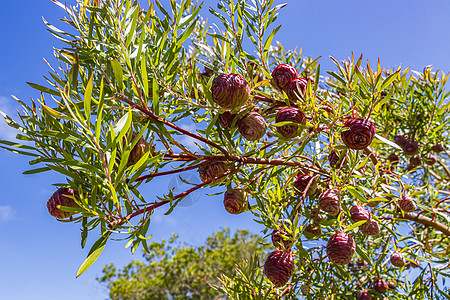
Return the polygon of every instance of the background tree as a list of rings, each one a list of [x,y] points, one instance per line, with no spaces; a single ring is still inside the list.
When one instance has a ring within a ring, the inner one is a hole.
[[[145,261],[133,261],[121,270],[117,270],[113,263],[104,268],[102,277],[98,281],[108,284],[111,299],[215,299],[221,295],[210,285],[219,285],[218,271],[233,275],[236,261],[253,259],[254,255],[261,258],[269,247],[263,239],[244,230],[240,230],[232,234],[227,228],[208,237],[204,245],[195,247],[180,243],[175,235],[169,241],[153,242],[148,245],[150,253],[144,253]]]
[[[3,148],[32,157],[30,165],[39,165],[25,173],[36,173],[53,170],[68,177],[46,204],[54,217],[81,225],[83,247],[90,231],[100,235],[76,275],[83,273],[99,256],[108,241],[122,233],[133,253],[141,246],[150,253],[147,241],[153,212],[164,207],[169,215],[189,193],[208,186],[222,186],[224,194],[224,208],[231,213],[252,213],[257,221],[265,226],[264,234],[272,233],[275,250],[268,255],[262,269],[256,258],[238,265],[236,274],[222,274],[220,291],[232,299],[296,298],[300,293],[309,299],[390,297],[399,299],[449,297],[447,288],[449,239],[448,188],[450,174],[448,166],[449,94],[444,90],[448,75],[426,68],[420,73],[402,69],[392,70],[362,64],[362,57],[336,63],[337,71],[324,76],[316,59],[304,58],[298,50],[285,50],[280,42],[273,46],[273,39],[280,27],[272,28],[282,4],[274,6],[274,1],[218,1],[217,9],[209,10],[221,23],[221,27],[212,27],[198,15],[201,6],[188,0],[170,2],[170,9],[164,8],[157,0],[144,9],[135,0],[91,0],[67,9],[67,17],[62,21],[73,28],[65,31],[48,24],[49,30],[68,47],[54,50],[59,66],[50,68],[47,87],[29,84],[42,92],[40,98],[28,104],[18,100],[23,107],[19,123],[5,115],[8,124],[22,132],[16,136],[25,144],[2,141]],[[141,195],[140,186],[159,176],[181,173],[196,168],[202,182],[179,194]],[[412,265],[421,268],[414,283],[400,275]],[[181,136],[195,139],[198,149],[193,150],[180,143]],[[196,125],[194,132],[184,129],[185,125]]]

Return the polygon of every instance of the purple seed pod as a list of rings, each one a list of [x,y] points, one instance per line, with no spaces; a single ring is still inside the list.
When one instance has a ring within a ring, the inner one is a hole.
[[[307,87],[308,82],[307,79],[303,78],[294,78],[289,84],[285,91],[287,96],[288,96],[288,99],[294,101],[303,99],[302,96],[305,92]]]
[[[311,290],[309,285],[307,284],[303,284],[300,288],[301,291],[303,295],[307,295],[310,293],[310,289]]]
[[[356,150],[361,150],[365,148],[370,145],[375,135],[376,130],[374,124],[368,120],[357,118],[350,118],[344,123],[344,127],[348,127],[349,130],[341,132],[341,137],[345,145],[350,148]]]
[[[326,219],[325,215],[324,215],[320,213],[320,209],[316,208],[313,208],[310,213],[310,220],[311,220],[313,224],[318,225],[316,224],[320,224],[320,222]]]
[[[361,227],[361,232],[365,235],[370,235],[374,236],[379,234],[380,232],[380,230],[379,225],[377,221],[373,219],[366,223],[368,225],[364,227],[365,228]]]
[[[277,114],[276,119],[276,123],[286,122],[290,122],[297,123],[302,125],[306,125],[306,115],[297,108],[293,107],[285,107],[280,110]],[[298,129],[298,125],[285,125],[280,127],[277,127],[277,131],[282,135],[287,138],[292,138],[297,136]]]
[[[130,152],[127,163],[127,167],[129,167],[135,164],[143,157],[145,153],[149,151],[153,151],[152,149],[152,145],[147,142],[143,137],[141,137],[136,144],[132,149]],[[132,134],[132,138],[131,141],[135,140],[136,134]],[[124,143],[126,142],[126,138],[124,138]]]
[[[211,88],[212,100],[221,107],[229,109],[239,108],[247,102],[250,96],[250,88],[246,80],[241,76],[237,74],[221,74],[215,78],[212,82]]]
[[[198,169],[199,175],[203,183],[207,182],[221,175],[227,171],[228,169],[228,164],[225,162],[219,161],[215,161],[203,166]],[[218,180],[215,180],[210,183],[212,184],[219,183],[225,179],[225,177],[223,177]]]
[[[57,207],[61,206],[77,208],[78,206],[74,200],[71,197],[75,195],[74,190],[69,188],[59,188],[50,198],[47,202],[47,207],[50,214],[54,217],[58,219],[65,219],[75,214],[75,212],[67,212],[62,210]]]
[[[388,288],[394,290],[396,289],[396,285],[393,281],[389,281],[388,284]]]
[[[336,167],[339,162],[339,154],[337,154],[341,152],[336,153],[335,149],[334,151],[333,149],[328,156],[328,160],[329,162],[331,167]],[[345,164],[346,157],[343,157],[343,160]]]
[[[357,299],[358,300],[372,300],[372,297],[370,293],[365,291],[364,291],[360,293]]]
[[[245,192],[244,193],[243,189],[237,188],[233,188],[231,192],[226,191],[224,195],[224,198],[223,203],[226,210],[228,212],[231,214],[238,214],[242,213],[246,210],[248,205]]]
[[[277,250],[269,254],[264,264],[264,273],[267,278],[273,283],[275,287],[279,287],[283,286],[288,282],[292,275],[295,267],[293,258],[290,250],[286,251]]]
[[[273,244],[277,249],[282,250],[291,248],[293,244],[292,235],[283,231],[279,230],[274,230],[271,235],[271,239]]]
[[[417,154],[418,150],[419,150],[419,146],[418,142],[411,140],[409,140],[405,142],[402,147],[403,150],[405,155],[411,156]]]
[[[398,134],[394,136],[394,142],[401,147],[404,145],[407,140],[407,137],[406,136],[401,134]]]
[[[253,111],[248,113],[238,121],[238,129],[241,135],[246,139],[250,141],[254,141],[259,140],[265,135],[266,131],[266,124],[264,118],[258,113]]]
[[[272,77],[272,82],[278,90],[282,91],[285,90],[293,79],[298,78],[299,75],[297,70],[292,66],[287,64],[279,64],[273,71],[271,75]]]
[[[340,195],[339,190],[335,189],[329,189],[325,191],[319,196],[318,204],[319,202],[319,208],[323,211],[328,213],[333,216],[337,216],[341,209],[340,200]]]
[[[422,161],[422,160],[418,155],[414,155],[410,157],[409,164],[412,167],[416,167],[421,165]]]
[[[230,110],[228,110],[224,112],[220,114],[219,113],[218,120],[219,124],[223,129],[227,129],[231,127],[233,121],[236,116],[236,114],[232,114]]]
[[[436,143],[438,144],[434,144],[431,148],[431,150],[435,152],[435,153],[439,153],[445,150],[442,144]]]
[[[327,255],[330,261],[336,264],[341,265],[345,265],[350,263],[352,256],[355,251],[356,245],[352,237],[346,233],[340,232],[333,235],[329,240],[327,244]]]
[[[305,174],[301,174],[303,175],[298,176],[296,180],[293,183],[294,191],[301,195],[303,195],[304,192],[309,183],[311,182],[310,186],[306,195],[306,196],[310,196],[314,194],[316,192],[317,186],[316,180],[313,176]]]
[[[322,235],[322,231],[320,225],[318,225],[308,224],[304,229],[303,233],[308,240],[320,237]]]
[[[369,212],[363,207],[359,205],[355,205],[351,207],[350,211],[351,217],[352,219],[355,223],[360,221],[367,220],[367,222],[361,225],[361,229],[367,228],[368,227],[371,220],[371,216]]]
[[[392,265],[399,268],[404,266],[405,265],[405,261],[403,255],[401,253],[395,252],[397,253],[392,254],[390,258],[390,261]]]
[[[402,197],[398,200],[398,204],[402,211],[407,212],[412,212],[416,210],[416,205],[413,200],[412,198],[402,195]]]
[[[399,156],[396,153],[392,152],[388,157],[387,159],[391,162],[391,164],[395,165],[398,164],[399,160]]]
[[[387,290],[388,286],[386,282],[382,279],[378,279],[373,283],[372,288],[373,289],[378,292],[381,293],[385,293]]]
[[[435,155],[433,155],[430,153],[425,160],[425,162],[426,164],[432,166],[430,165],[434,165],[437,161],[437,159]]]

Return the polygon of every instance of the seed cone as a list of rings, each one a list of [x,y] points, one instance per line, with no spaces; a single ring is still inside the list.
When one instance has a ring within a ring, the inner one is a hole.
[[[211,88],[212,100],[221,107],[229,109],[238,108],[245,104],[248,100],[250,96],[250,88],[246,80],[241,76],[237,74],[221,74],[215,78],[212,82]]]
[[[355,118],[350,118],[344,123],[344,127],[348,127],[350,129],[341,133],[341,137],[345,145],[350,148],[356,150],[360,150],[364,149],[371,144],[376,132],[375,127],[371,122],[365,119]]]
[[[372,300],[372,297],[370,293],[366,292],[361,292],[358,297],[357,300]]]
[[[308,240],[311,239],[319,237],[322,235],[322,231],[320,225],[314,224],[316,225],[310,224],[309,224],[304,228],[304,232],[303,232],[305,236]]]
[[[273,71],[271,75],[272,77],[272,82],[278,90],[282,91],[286,89],[292,80],[293,80],[299,76],[298,72],[293,66],[286,64],[279,64]]]
[[[407,137],[403,135],[399,134],[398,134],[394,136],[394,142],[401,147],[404,145],[407,140]]]
[[[303,175],[298,176],[296,180],[293,183],[294,190],[299,194],[301,195],[305,192],[306,188],[310,182],[312,182],[311,183],[308,190],[306,194],[306,196],[310,196],[314,194],[316,192],[317,186],[316,180],[313,176],[305,174],[301,174]]]
[[[228,110],[218,116],[218,121],[221,128],[226,129],[230,128],[234,119],[236,116],[236,114],[232,114],[230,110]]]
[[[271,235],[271,239],[274,246],[275,247],[280,250],[288,249],[292,247],[293,243],[292,237],[290,234],[280,230],[274,230]]]
[[[425,163],[428,165],[434,165],[437,161],[437,160],[436,156],[435,156],[430,153],[425,160]]]
[[[285,107],[278,112],[276,118],[276,123],[286,122],[290,122],[297,123],[302,125],[306,125],[306,115],[297,108],[291,107]],[[285,125],[280,127],[277,127],[277,131],[282,135],[287,138],[292,138],[297,136],[298,129],[298,125]]]
[[[409,166],[413,167],[420,166],[422,162],[421,158],[417,155],[415,155],[410,157]]]
[[[323,211],[328,213],[333,216],[336,216],[340,211],[341,210],[340,199],[339,191],[336,189],[331,189],[324,191],[319,197],[319,208]]]
[[[154,150],[153,146],[149,143],[142,137],[137,141],[137,142],[130,152],[126,166],[129,167],[135,164],[143,157],[146,152],[150,151],[154,152]],[[136,134],[132,134],[132,138],[131,141],[135,140]],[[123,142],[124,140],[124,144],[126,143],[126,139],[124,136]]]
[[[376,291],[380,293],[385,293],[387,290],[388,286],[386,282],[382,279],[378,279],[373,283],[372,288]]]
[[[302,99],[302,95],[305,93],[307,86],[308,82],[307,79],[303,78],[294,78],[289,84],[286,89],[286,93],[288,97],[288,99],[293,101],[300,100]]]
[[[258,113],[253,111],[248,113],[238,121],[238,129],[242,136],[246,139],[250,141],[260,140],[264,136],[266,132],[266,124],[264,118]]]
[[[417,154],[418,150],[419,150],[419,146],[418,142],[411,140],[409,140],[405,142],[402,147],[403,150],[405,155],[411,156]]]
[[[317,208],[313,208],[310,213],[310,219],[312,223],[316,225],[318,224],[326,218],[325,215],[321,214],[319,209]]]
[[[371,220],[371,216],[369,212],[363,207],[359,205],[355,205],[351,207],[350,211],[351,217],[352,219],[355,223],[360,221],[367,220],[367,222],[361,225],[361,229],[367,228],[369,225]]]
[[[303,295],[306,295],[310,293],[310,286],[307,284],[303,284],[300,288],[301,291]]]
[[[64,219],[69,217],[75,214],[75,212],[67,212],[62,210],[57,207],[60,206],[72,207],[77,208],[78,206],[74,200],[71,197],[75,195],[74,190],[69,188],[59,188],[50,198],[47,202],[47,207],[50,214],[54,217],[58,219]]]
[[[438,144],[434,144],[431,148],[431,150],[435,152],[435,153],[439,153],[445,150],[443,146],[441,145],[443,144],[436,143]]]
[[[405,261],[403,255],[401,253],[395,252],[397,253],[392,254],[390,258],[390,261],[392,265],[399,268],[404,266],[405,265]]]
[[[394,164],[398,164],[399,160],[399,156],[396,153],[392,152],[388,157],[387,159],[392,163],[390,164],[396,165]]]
[[[403,210],[405,212],[413,212],[415,209],[416,211],[416,205],[411,197],[407,197],[403,195],[398,201],[398,204],[402,211]]]
[[[327,254],[330,261],[336,264],[341,265],[345,265],[350,263],[352,256],[355,251],[356,245],[352,237],[347,234],[348,233],[340,232],[332,236],[329,240],[327,244]]]
[[[328,156],[328,160],[330,164],[331,167],[337,167],[337,166],[339,162],[339,158],[340,152],[336,153],[335,149],[334,151],[333,149]],[[343,158],[344,164],[346,159],[344,156]]]
[[[206,165],[201,167],[198,169],[199,175],[203,183],[207,182],[221,175],[228,170],[228,164],[225,162],[218,161],[216,162],[212,162]],[[214,184],[222,181],[226,178],[220,178],[222,179],[212,181],[211,184]]]
[[[292,255],[290,250],[286,251],[277,250],[269,254],[264,264],[264,273],[267,278],[273,283],[275,287],[279,287],[284,286],[288,282],[292,275],[294,271],[294,263]]]
[[[243,189],[237,188],[233,188],[231,192],[226,191],[224,195],[224,201],[223,201],[225,209],[231,214],[239,214],[244,212],[247,208],[247,201],[245,193]]]
[[[373,219],[366,223],[364,223],[368,225],[364,227],[361,226],[361,232],[365,235],[372,235],[374,236],[379,234],[380,232],[379,226],[378,222]]]

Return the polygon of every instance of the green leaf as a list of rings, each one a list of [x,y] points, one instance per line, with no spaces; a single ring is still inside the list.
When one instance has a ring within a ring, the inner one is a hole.
[[[370,265],[373,265],[372,262],[367,254],[363,248],[359,247],[358,243],[357,245],[356,243],[356,251],[361,257],[362,258]]]
[[[119,87],[119,91],[122,92],[124,88],[123,77],[123,71],[120,62],[115,58],[111,60],[111,63],[116,81]]]
[[[92,74],[87,84],[84,96],[84,109],[86,114],[87,122],[88,123],[90,123],[91,107],[91,99],[93,87],[93,74]]]
[[[60,96],[60,94],[59,92],[43,86],[36,84],[28,82],[27,83],[28,85],[33,88],[43,92],[46,93],[57,96]]]
[[[388,140],[380,135],[379,134],[375,134],[375,137],[379,140],[393,147],[403,151],[403,150],[400,146],[393,142]]]
[[[87,258],[86,259],[81,265],[78,270],[76,274],[76,277],[78,277],[86,271],[98,258],[102,252],[105,246],[108,239],[109,233],[105,234],[107,235],[101,237],[100,239],[96,241],[90,250],[90,251]]]
[[[22,173],[25,175],[34,174],[35,174],[48,171],[51,170],[49,167],[43,167],[39,168],[28,170]]]

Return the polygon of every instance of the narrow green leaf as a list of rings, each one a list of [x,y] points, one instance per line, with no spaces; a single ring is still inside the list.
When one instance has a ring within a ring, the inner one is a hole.
[[[356,244],[356,251],[369,265],[373,265],[372,262],[369,257],[365,251],[365,250],[358,246],[358,244]]]
[[[116,81],[119,86],[119,91],[122,92],[124,88],[123,77],[123,71],[119,61],[115,58],[111,60],[111,63]]]
[[[43,167],[39,168],[28,170],[22,173],[25,175],[34,174],[35,174],[48,171],[51,170],[49,167]]]
[[[28,82],[27,83],[28,85],[33,88],[43,92],[46,93],[57,96],[60,96],[60,94],[59,92],[43,86],[36,84]]]
[[[78,270],[76,274],[76,277],[78,277],[88,269],[98,258],[102,252],[106,244],[107,238],[108,240],[109,232],[106,236],[102,236],[99,240],[96,241],[90,250],[88,257],[86,259],[81,265]]]
[[[84,108],[88,124],[90,123],[91,109],[91,101],[93,86],[93,75],[91,75],[91,76],[86,87],[86,88],[84,96]]]

